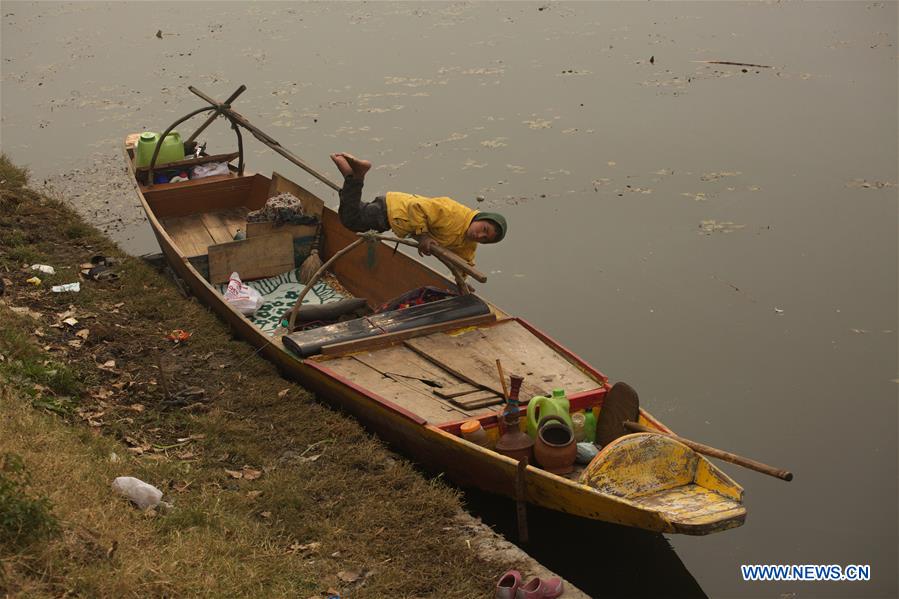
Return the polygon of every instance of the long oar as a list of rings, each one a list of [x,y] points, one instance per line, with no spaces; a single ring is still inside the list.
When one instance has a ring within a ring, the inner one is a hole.
[[[667,435],[700,453],[748,468],[787,481],[792,480],[793,476],[791,472],[773,467],[760,462],[709,446],[692,441],[670,433],[666,433],[640,424],[636,422],[639,416],[639,398],[637,392],[625,382],[617,382],[609,391],[604,400],[597,424],[596,438],[598,443],[604,446],[613,440],[632,431]]]
[[[626,428],[635,432],[645,432],[665,435],[678,441],[698,452],[716,458],[787,481],[791,481],[794,475],[789,471],[781,469],[729,452],[709,446],[669,433],[659,431],[635,422],[627,421],[623,423]]]

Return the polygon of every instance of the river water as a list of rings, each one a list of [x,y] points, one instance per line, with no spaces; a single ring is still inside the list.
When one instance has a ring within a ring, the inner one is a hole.
[[[896,597],[897,581],[897,18],[896,2],[512,3],[32,3],[2,2],[2,151],[73,202],[133,254],[153,252],[155,243],[124,179],[119,147],[124,134],[160,129],[202,104],[186,88],[190,84],[222,100],[241,84],[249,86],[234,107],[317,169],[337,178],[327,153],[347,150],[376,163],[367,180],[371,194],[392,189],[450,197],[509,217],[511,233],[502,244],[480,248],[477,264],[491,278],[479,293],[545,330],[615,380],[626,380],[640,392],[641,404],[682,435],[789,469],[797,476],[789,484],[726,464],[722,467],[745,487],[749,516],[742,528],[702,538],[660,537],[611,526],[577,526],[534,511],[538,557],[595,595],[708,595],[718,597]],[[870,564],[869,582],[745,582],[740,564]],[[252,171],[281,171],[336,204],[335,194],[251,139],[247,161]],[[472,509],[508,529],[505,509],[471,495]],[[217,123],[203,136],[216,151],[234,148],[233,133]]]

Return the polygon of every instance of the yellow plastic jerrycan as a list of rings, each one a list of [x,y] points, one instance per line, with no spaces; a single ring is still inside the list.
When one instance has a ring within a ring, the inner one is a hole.
[[[156,163],[157,166],[172,162],[184,160],[185,156],[184,151],[183,142],[178,132],[173,130],[166,137],[162,143]],[[151,160],[156,146],[159,140],[160,134],[149,132],[143,132],[139,138],[136,150],[136,164],[137,168],[149,166]]]
[[[559,416],[573,431],[573,423],[569,412],[570,408],[570,404],[563,389],[553,389],[551,397],[541,396],[536,396],[531,399],[528,405],[527,412],[527,434],[535,439],[537,435],[537,425],[539,421],[547,416],[554,415]]]

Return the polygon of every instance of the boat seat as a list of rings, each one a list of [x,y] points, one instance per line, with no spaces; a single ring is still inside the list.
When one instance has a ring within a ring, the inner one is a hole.
[[[667,436],[645,433],[638,433],[621,437],[609,444],[594,458],[581,476],[581,482],[608,494],[630,499],[672,488],[684,486],[693,482],[699,457],[692,449]]]
[[[742,502],[743,489],[705,458],[680,442],[665,435],[649,433],[637,433],[623,436],[610,443],[594,458],[581,475],[580,481],[599,491],[619,497],[642,508],[659,512],[679,532],[687,534],[703,534],[740,525],[745,518],[746,509]]]

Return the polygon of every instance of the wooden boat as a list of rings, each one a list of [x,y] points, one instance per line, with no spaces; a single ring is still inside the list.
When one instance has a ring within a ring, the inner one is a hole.
[[[244,171],[241,141],[239,167],[232,164],[236,154],[195,157],[174,165],[180,168],[216,161],[229,162],[227,174],[174,183],[150,184],[152,168],[135,168],[136,133],[125,139],[125,158],[132,171],[134,187],[168,264],[202,302],[219,314],[241,338],[257,348],[285,374],[316,393],[321,400],[346,410],[394,447],[415,460],[440,471],[458,484],[516,498],[517,461],[460,437],[461,423],[476,418],[494,441],[498,434],[498,406],[503,392],[494,366],[498,358],[508,371],[525,377],[521,392],[522,399],[563,387],[574,411],[589,409],[600,411],[610,386],[606,376],[531,324],[472,294],[449,299],[450,308],[432,311],[427,305],[392,312],[373,324],[365,319],[339,325],[351,335],[341,338],[341,331],[267,334],[225,301],[219,286],[222,255],[228,268],[278,268],[286,234],[294,249],[307,250],[316,228],[297,224],[291,232],[267,230],[262,234],[247,229],[246,214],[263,207],[270,196],[287,190],[301,200],[307,213],[320,215],[323,259],[328,259],[357,239],[319,197],[276,173],[270,177]],[[746,515],[740,486],[705,458],[681,444],[651,433],[629,434],[604,447],[591,465],[596,465],[593,487],[578,480],[579,471],[562,477],[534,465],[527,466],[523,480],[527,502],[578,516],[662,532],[702,535],[742,525]],[[456,292],[456,283],[383,241],[374,241],[343,255],[329,269],[344,292],[363,299],[372,310],[412,289],[428,286]],[[469,401],[440,397],[434,390],[463,389],[470,385]],[[642,408],[639,423],[661,432],[671,431]],[[229,102],[218,105],[218,113],[239,122]],[[238,229],[247,230],[247,240],[232,241]],[[323,342],[297,349],[318,334]],[[274,149],[298,162],[278,145]]]

